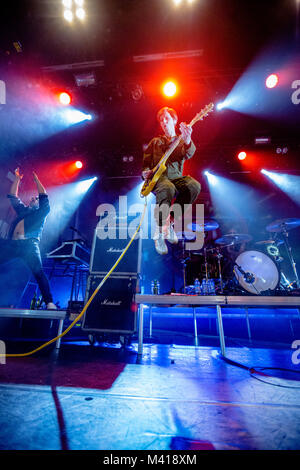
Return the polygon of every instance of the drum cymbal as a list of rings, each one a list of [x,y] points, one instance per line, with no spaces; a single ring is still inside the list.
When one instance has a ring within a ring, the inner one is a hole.
[[[215,230],[220,227],[219,226],[218,222],[217,222],[214,220],[208,220],[204,222],[204,230],[206,231],[210,231]]]
[[[195,240],[196,238],[196,234],[194,232],[184,231],[179,231],[181,232],[176,232],[178,239],[191,240]]]
[[[187,228],[190,230],[198,232],[203,231],[203,227],[204,227],[204,231],[211,231],[217,229],[219,226],[218,222],[217,222],[213,220],[206,220],[205,219],[204,224],[191,223],[187,225]]]
[[[263,240],[255,242],[255,245],[271,245],[275,243],[275,241],[270,239],[268,240]]]
[[[191,230],[193,232],[199,232],[203,230],[203,225],[198,224],[194,223],[189,223],[187,226],[188,230]]]
[[[279,219],[273,222],[266,227],[266,230],[270,232],[282,232],[285,230],[290,230],[296,228],[300,225],[300,219],[294,218],[286,218],[284,219]]]
[[[231,245],[248,242],[252,240],[252,236],[251,236],[247,234],[227,234],[220,238],[215,241],[216,244],[223,245]]]

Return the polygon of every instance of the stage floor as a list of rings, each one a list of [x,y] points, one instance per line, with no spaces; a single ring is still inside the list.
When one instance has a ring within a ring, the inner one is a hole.
[[[137,362],[138,343],[133,343],[128,349],[120,349],[119,345],[89,346],[86,341],[62,343],[60,351],[43,350],[39,354],[25,358],[7,358],[6,364],[0,364],[0,449],[13,450],[143,450],[260,449],[300,449],[300,365],[294,364],[292,354],[296,352],[287,346],[267,348],[227,345],[227,356],[247,367],[288,369],[296,372],[269,369],[252,371],[224,362],[219,356],[218,341],[206,347],[200,337],[200,346],[145,343],[141,364]],[[19,348],[27,349],[23,343]]]

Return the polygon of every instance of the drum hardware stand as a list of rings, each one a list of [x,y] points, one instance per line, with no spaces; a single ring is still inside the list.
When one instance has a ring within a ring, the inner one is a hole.
[[[220,287],[220,293],[223,294],[223,283],[221,267],[221,258],[223,258],[223,256],[220,252],[219,248],[217,248],[217,252],[218,268],[219,273]]]
[[[293,257],[292,250],[288,240],[288,233],[284,226],[282,232],[284,241],[287,251],[289,259],[290,262],[294,273],[296,282],[296,285],[299,289],[300,285],[299,279],[296,267],[296,263]]]
[[[186,273],[187,261],[191,260],[190,259],[190,256],[186,257],[185,258],[185,254],[186,250],[185,249],[186,241],[187,240],[183,239],[183,243],[182,245],[183,249],[182,252],[183,256],[183,260],[181,262],[183,265],[183,293],[186,293]]]
[[[220,252],[220,250],[219,248],[215,248],[209,249],[204,248],[205,269],[206,275],[206,281],[208,281],[208,268],[207,255],[207,251],[212,251],[212,252],[216,251],[217,253],[216,258],[217,256],[218,264],[218,269],[220,285],[220,293],[223,294],[223,282],[221,266],[221,258],[223,258],[223,256]]]
[[[208,270],[207,255],[207,251],[208,251],[205,247],[204,249],[204,253],[205,267],[205,271],[206,281],[208,281]]]

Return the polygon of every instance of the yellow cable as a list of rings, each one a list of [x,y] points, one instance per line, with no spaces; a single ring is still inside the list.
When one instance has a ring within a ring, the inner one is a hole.
[[[81,318],[84,314],[94,298],[100,289],[111,274],[115,269],[129,248],[131,244],[135,238],[141,227],[146,211],[147,202],[145,199],[144,210],[140,222],[136,230],[131,239],[128,243],[126,247],[118,259],[112,267],[99,284],[89,299],[81,312],[69,326],[59,335],[31,351],[26,353],[14,354],[0,354],[0,357],[24,357],[32,355],[38,351],[46,347],[61,338],[68,333],[71,329]]]

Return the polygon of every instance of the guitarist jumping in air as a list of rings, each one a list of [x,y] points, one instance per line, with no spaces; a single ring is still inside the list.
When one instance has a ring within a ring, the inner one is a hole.
[[[190,158],[194,155],[196,148],[191,138],[192,130],[192,126],[185,123],[180,123],[179,128],[181,134],[178,136],[175,129],[178,119],[176,111],[168,107],[164,107],[157,112],[157,117],[164,134],[152,139],[145,150],[143,158],[142,176],[145,181],[145,186],[152,179],[155,172],[161,159],[175,143],[175,148],[167,159],[163,172],[155,184],[152,190],[156,197],[156,204],[154,213],[156,224],[154,239],[156,251],[160,254],[166,254],[168,250],[165,240],[171,243],[177,243],[178,239],[174,230],[174,222],[170,216],[170,207],[175,196],[175,203],[181,206],[183,215],[184,205],[193,203],[199,195],[201,187],[200,183],[190,176],[183,176],[183,165],[185,160]],[[164,206],[167,210],[160,210]]]

